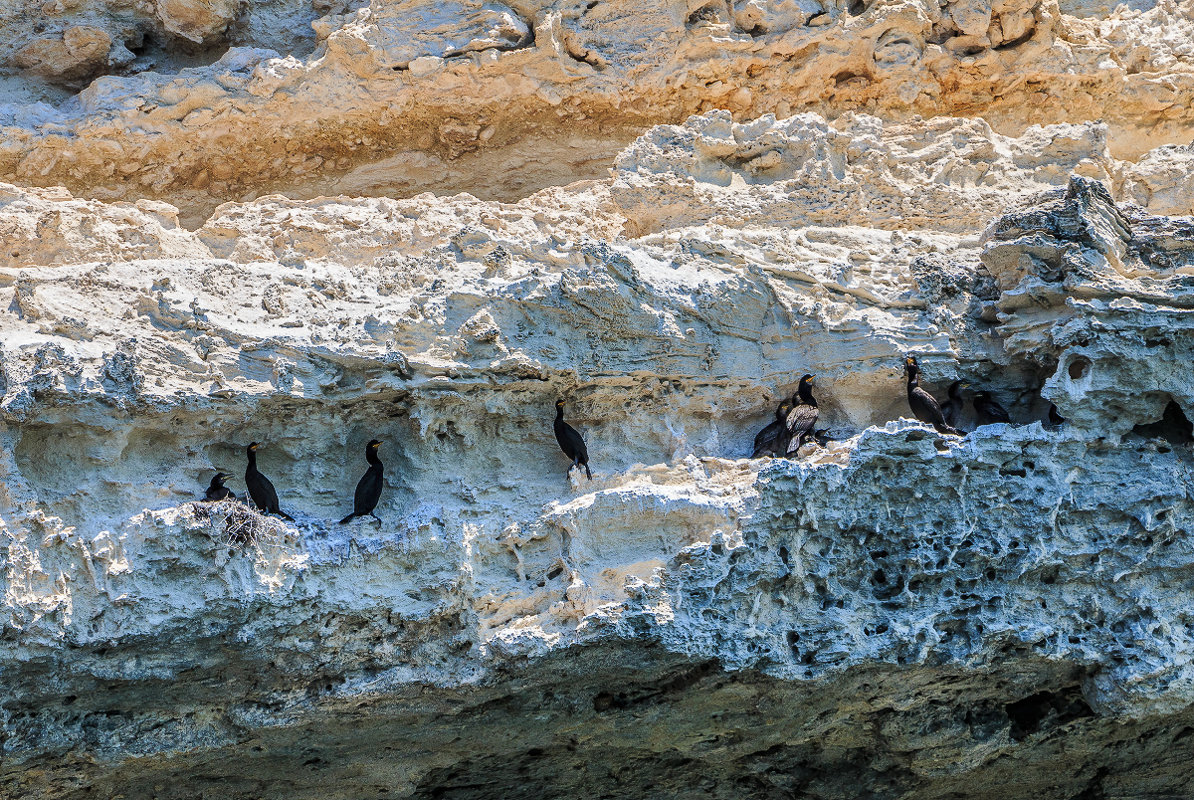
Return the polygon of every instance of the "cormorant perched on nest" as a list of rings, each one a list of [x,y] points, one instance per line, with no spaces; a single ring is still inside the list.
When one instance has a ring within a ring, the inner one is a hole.
[[[253,442],[247,447],[248,464],[245,475],[245,483],[250,497],[260,511],[277,514],[287,520],[293,521],[292,517],[280,510],[278,497],[275,489],[270,481],[258,471],[256,463],[256,450],[260,446],[258,442]]]
[[[964,408],[965,400],[961,390],[970,386],[961,380],[952,382],[947,390],[948,400],[941,405],[942,414],[947,424],[951,426],[956,427]]]
[[[354,496],[354,511],[339,522],[345,524],[354,518],[367,515],[379,520],[373,512],[379,500],[382,488],[384,467],[377,454],[378,448],[382,442],[374,439],[367,444],[365,452],[366,459],[370,466],[358,483]]]
[[[573,467],[584,466],[587,477],[591,479],[591,472],[589,468],[589,458],[586,446],[582,437],[575,429],[563,420],[563,410],[565,401],[561,399],[556,402],[557,413],[554,422],[554,432],[558,443],[564,453],[573,462],[568,469],[569,473]]]
[[[786,418],[793,405],[789,399],[783,399],[776,410],[775,419],[756,435],[754,442],[753,459],[767,456],[781,456],[786,455],[788,442]]]
[[[995,423],[1011,423],[1010,415],[1002,405],[987,391],[983,391],[976,394],[974,401],[974,405],[979,425],[983,425]]]
[[[811,435],[819,414],[817,403],[811,392],[815,377],[807,373],[801,379],[798,385],[797,394],[793,399],[793,408],[788,414],[786,420],[786,427],[789,438],[786,454],[793,455],[804,442],[805,438]]]
[[[920,368],[915,358],[908,355],[905,359],[905,364],[907,383],[907,393],[909,405],[914,415],[919,421],[930,424],[940,433],[964,436],[963,432],[948,424],[937,401],[925,390],[919,387],[919,380]]]
[[[212,502],[227,499],[236,499],[236,495],[231,490],[224,486],[224,482],[232,475],[218,471],[213,477],[205,493],[204,502]]]

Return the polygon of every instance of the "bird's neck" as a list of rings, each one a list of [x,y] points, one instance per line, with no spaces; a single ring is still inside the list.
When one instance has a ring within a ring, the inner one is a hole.
[[[919,381],[919,377],[917,371],[908,371],[907,376],[907,385],[909,389],[918,387]]]
[[[248,460],[248,466],[251,468],[256,468],[256,456],[255,452],[250,450],[247,454]]]
[[[376,466],[382,466],[382,463],[375,449],[369,448],[366,452],[366,459],[369,464]]]
[[[563,421],[563,407],[557,407],[557,412],[555,420],[561,422]]]
[[[798,395],[800,400],[804,405],[808,405],[816,407],[817,403],[811,392],[811,388],[806,385],[800,385],[798,388]]]

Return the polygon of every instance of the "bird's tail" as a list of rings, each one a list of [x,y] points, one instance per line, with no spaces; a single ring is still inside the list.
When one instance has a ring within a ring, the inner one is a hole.
[[[293,522],[296,521],[291,516],[284,512],[279,510],[275,512],[278,514],[278,515],[286,520]]]
[[[934,426],[939,433],[954,435],[965,437],[965,432],[946,424]]]
[[[354,511],[344,518],[339,521],[339,524],[347,524],[358,515]]]
[[[587,461],[584,465],[585,467],[587,477],[590,481],[592,479],[592,475],[588,464]]]

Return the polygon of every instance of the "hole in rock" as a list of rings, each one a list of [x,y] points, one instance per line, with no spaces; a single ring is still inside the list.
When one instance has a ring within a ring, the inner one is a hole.
[[[1005,711],[1011,723],[1010,737],[1014,741],[1021,741],[1036,733],[1063,725],[1074,720],[1094,716],[1093,712],[1082,696],[1079,685],[1062,688],[1056,693],[1046,691],[1035,694],[1005,706]]]
[[[686,25],[691,28],[696,25],[706,22],[720,22],[717,4],[710,3],[690,13],[686,20]]]
[[[1079,356],[1072,360],[1067,368],[1067,373],[1072,380],[1078,380],[1084,378],[1090,373],[1091,366],[1091,362],[1087,357]]]
[[[853,16],[859,16],[867,10],[867,4],[862,0],[850,0],[847,9],[848,13]]]
[[[1146,438],[1155,438],[1162,439],[1172,444],[1184,444],[1194,442],[1194,427],[1181,408],[1175,401],[1170,400],[1165,408],[1161,419],[1155,422],[1137,425],[1133,429],[1133,433]]]
[[[1027,32],[1016,38],[1002,43],[994,47],[993,50],[998,51],[1003,51],[1017,47],[1031,40],[1035,33],[1035,28],[1030,28]]]

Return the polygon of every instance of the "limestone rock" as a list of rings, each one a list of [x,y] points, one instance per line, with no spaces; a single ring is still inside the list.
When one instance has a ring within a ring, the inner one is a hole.
[[[264,796],[492,798],[584,792],[656,797],[901,796],[1165,795],[1190,784],[1194,771],[1179,752],[1193,721],[1194,671],[1184,619],[1191,565],[1191,485],[1186,274],[1194,257],[1191,222],[1128,203],[1181,178],[1184,150],[1159,147],[1137,166],[1111,157],[1100,125],[1043,126],[1010,138],[970,120],[888,123],[874,117],[762,119],[744,125],[716,112],[650,131],[620,155],[615,175],[505,203],[468,197],[290,199],[277,195],[224,205],[194,232],[177,225],[174,207],[79,200],[64,192],[5,186],[0,225],[17,249],[0,268],[11,311],[0,319],[0,560],[4,582],[0,777],[14,798]],[[993,391],[1017,421],[947,438],[909,419],[899,366],[903,353],[918,352],[931,391],[959,378]],[[827,441],[790,460],[748,460],[750,441],[803,372],[814,372]],[[249,439],[296,524],[261,517],[236,503],[193,503],[215,468],[238,475]],[[382,438],[387,481],[376,521],[339,526],[369,438]],[[588,442],[595,477],[568,475],[548,424],[559,396]],[[1058,429],[1047,420],[1052,402],[1068,420]]]
[[[54,10],[55,25],[97,32],[80,54],[59,57],[65,47],[26,14],[0,11],[0,61],[51,75],[69,63],[78,83],[108,72],[74,104],[55,77],[56,89],[26,79],[0,115],[0,180],[24,185],[65,186],[79,196],[134,201],[147,197],[183,208],[184,223],[197,227],[218,204],[279,192],[298,198],[351,194],[409,196],[428,190],[511,200],[579,178],[603,179],[613,157],[654,123],[678,124],[694,113],[728,108],[738,122],[810,112],[834,120],[856,111],[896,124],[946,115],[973,118],[1003,136],[1017,138],[1033,125],[1102,123],[1110,154],[1129,160],[1162,145],[1188,146],[1194,102],[1194,71],[1184,33],[1192,24],[1188,4],[1170,2],[1106,13],[1088,4],[1044,4],[1020,0],[888,3],[795,1],[626,4],[618,0],[584,3],[509,5],[475,0],[441,3],[382,0],[317,4],[296,0],[241,4],[234,0],[173,0],[124,8],[81,0]],[[430,131],[461,123],[502,132],[472,148],[445,144]],[[102,65],[101,33],[112,40],[107,63]],[[266,53],[246,72],[243,53]],[[15,51],[31,42],[34,49],[18,59]]]
[[[202,43],[223,34],[234,19],[241,4],[241,0],[157,0],[155,7],[158,18],[166,31],[197,43]]]
[[[54,78],[72,78],[92,73],[108,64],[108,59],[112,46],[112,37],[102,29],[89,26],[77,25],[66,29],[59,37],[39,38],[28,43],[15,52],[13,59],[14,64],[37,75]]]

